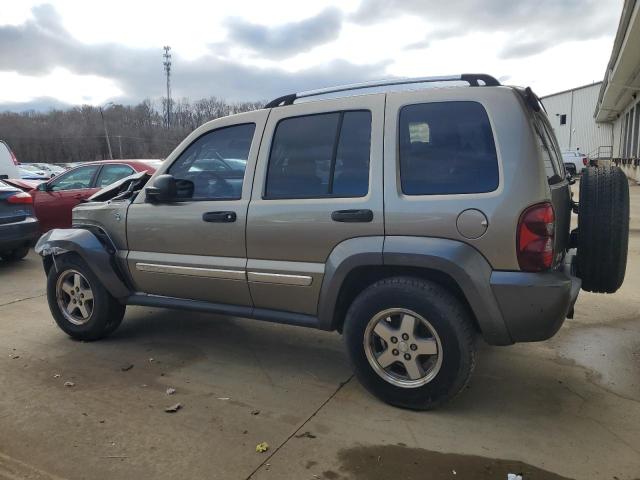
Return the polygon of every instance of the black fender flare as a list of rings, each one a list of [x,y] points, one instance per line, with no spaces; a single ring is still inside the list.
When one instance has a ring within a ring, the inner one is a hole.
[[[339,244],[332,252],[327,260],[319,301],[318,316],[318,328],[325,330],[333,330],[337,327],[334,315],[339,294],[344,281],[352,270],[361,266],[400,267],[420,268],[439,272],[448,276],[458,285],[476,319],[485,340],[492,345],[508,345],[514,343],[505,324],[504,319],[491,287],[492,268],[486,259],[474,248],[466,243],[450,239],[406,236],[375,236],[349,239]]]
[[[81,228],[73,228],[69,229],[53,229],[43,235],[36,244],[35,251],[44,258],[53,256],[53,268],[55,268],[55,257],[63,254],[72,252],[78,254],[86,263],[110,294],[117,299],[123,299],[131,295],[131,290],[117,273],[114,255],[108,251],[107,247],[89,230]]]

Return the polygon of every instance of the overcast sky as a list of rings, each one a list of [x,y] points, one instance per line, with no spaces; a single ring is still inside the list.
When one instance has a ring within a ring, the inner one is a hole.
[[[266,100],[293,91],[395,76],[420,76],[484,72],[495,76],[505,83],[531,87],[542,95],[603,79],[622,7],[622,0],[367,0],[265,1],[251,0],[207,1],[183,0],[170,2],[126,0],[94,1],[52,0],[48,2],[0,0],[0,110],[44,109],[71,104],[101,104],[108,101],[131,103],[147,98],[159,98],[165,94],[162,45],[171,45],[173,96],[194,99],[211,96],[234,100]]]

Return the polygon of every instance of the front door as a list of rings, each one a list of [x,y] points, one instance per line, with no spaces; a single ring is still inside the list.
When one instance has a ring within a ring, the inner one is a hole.
[[[273,109],[268,120],[260,150],[247,223],[248,280],[255,307],[315,315],[326,262],[333,250],[344,241],[359,237],[384,235],[383,214],[382,170],[384,106],[384,93],[316,102],[309,102]]]
[[[161,174],[172,174],[176,179],[190,180],[194,185],[193,196],[165,204],[149,203],[142,192],[130,207],[127,215],[128,267],[137,290],[143,293],[229,304],[252,306],[246,278],[246,262],[245,225],[256,159],[261,136],[268,114],[265,109],[215,120],[204,125],[192,133],[167,159],[147,185],[152,185],[155,177]]]
[[[42,233],[54,228],[70,228],[72,223],[72,209],[82,201],[95,193],[98,189],[94,187],[94,179],[99,169],[99,165],[89,165],[74,169],[59,176],[45,184],[40,188],[32,192],[35,211]]]

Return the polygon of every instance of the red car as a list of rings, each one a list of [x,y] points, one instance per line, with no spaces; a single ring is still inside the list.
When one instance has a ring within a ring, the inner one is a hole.
[[[33,198],[33,206],[40,225],[41,234],[53,228],[70,228],[72,220],[72,209],[82,201],[88,198],[101,189],[123,178],[138,172],[155,172],[156,168],[161,164],[161,160],[110,160],[85,163],[69,170],[38,186],[29,192]]]

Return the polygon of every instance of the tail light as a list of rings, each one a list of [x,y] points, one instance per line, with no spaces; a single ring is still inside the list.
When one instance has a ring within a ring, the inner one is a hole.
[[[11,204],[32,204],[33,202],[33,198],[29,194],[24,192],[20,192],[7,198],[6,199],[7,202]]]
[[[549,269],[553,265],[554,255],[554,247],[555,217],[553,207],[549,202],[533,205],[525,210],[520,217],[517,232],[517,256],[519,265],[522,271],[535,272]]]
[[[582,158],[583,162],[584,167],[585,166],[588,166],[589,161],[588,156],[587,158],[586,156]]]
[[[19,162],[18,162],[16,157],[14,153],[10,149],[11,158],[15,166],[19,165]]]

